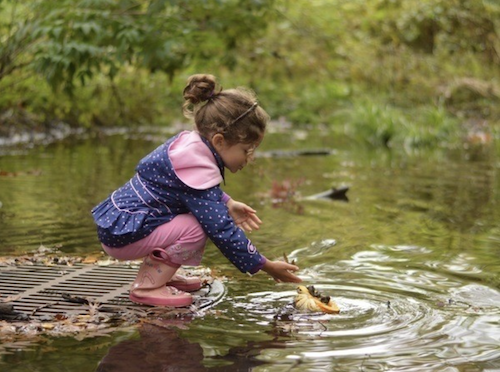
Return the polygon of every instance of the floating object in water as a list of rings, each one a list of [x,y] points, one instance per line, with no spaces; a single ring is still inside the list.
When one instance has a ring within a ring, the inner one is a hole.
[[[326,156],[331,155],[335,152],[330,149],[304,149],[302,150],[285,150],[263,151],[265,152],[259,151],[258,156],[261,157],[277,157],[281,158],[286,157],[311,156]]]
[[[324,192],[312,195],[307,197],[306,199],[310,200],[321,199],[330,199],[335,200],[348,201],[348,198],[346,194],[349,190],[349,186],[341,186],[337,188],[331,188],[331,189]]]
[[[324,296],[315,289],[314,286],[304,287],[306,286],[300,286],[296,288],[298,293],[294,299],[294,304],[295,308],[301,311],[317,312],[321,312],[331,314],[338,314],[340,310],[334,301],[328,296]]]

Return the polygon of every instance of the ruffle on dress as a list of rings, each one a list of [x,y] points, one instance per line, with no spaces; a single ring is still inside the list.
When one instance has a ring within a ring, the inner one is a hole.
[[[112,200],[112,197],[110,197],[104,201],[93,209],[92,212],[95,222],[98,226],[109,231],[112,235],[122,235],[139,231],[143,226],[145,221],[148,216],[148,210],[136,208],[133,210],[120,210],[116,208]]]

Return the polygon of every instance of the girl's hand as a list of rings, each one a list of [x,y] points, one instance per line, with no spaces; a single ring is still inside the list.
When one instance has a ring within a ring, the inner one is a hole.
[[[264,271],[274,278],[275,282],[285,282],[298,283],[303,281],[300,278],[292,273],[300,269],[295,265],[290,264],[282,261],[273,261],[267,260],[262,269]]]
[[[262,222],[256,214],[256,211],[247,205],[243,203],[230,199],[226,204],[228,208],[230,216],[232,217],[236,225],[246,232],[250,232],[254,230],[258,230]]]

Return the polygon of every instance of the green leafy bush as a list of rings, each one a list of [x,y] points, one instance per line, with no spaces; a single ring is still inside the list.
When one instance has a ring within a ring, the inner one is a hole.
[[[20,2],[12,0],[2,0],[0,6],[0,113],[14,109],[39,117],[32,122],[48,123],[55,119],[65,121],[75,126],[165,124],[180,117],[181,91],[186,77],[193,73],[208,72],[219,76],[224,87],[246,85],[255,89],[263,105],[274,118],[285,117],[297,127],[309,128],[317,124],[345,134],[358,141],[376,146],[430,147],[461,139],[460,132],[469,118],[482,118],[495,127],[500,116],[499,22],[500,8],[494,0],[425,0],[416,2],[389,0],[322,1],[296,0],[211,0],[196,2],[184,0],[143,2],[136,0],[73,0]]]

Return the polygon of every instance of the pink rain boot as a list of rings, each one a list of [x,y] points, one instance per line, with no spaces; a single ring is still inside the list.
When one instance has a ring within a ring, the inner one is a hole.
[[[201,279],[198,277],[194,277],[186,276],[178,274],[175,274],[172,278],[166,285],[174,287],[181,291],[192,292],[199,290],[202,286]]]
[[[169,262],[165,251],[160,248],[156,248],[145,258],[140,268],[136,279],[132,285],[129,297],[131,301],[136,303],[157,306],[181,307],[190,306],[193,300],[191,295],[170,286],[164,285],[173,277],[179,266]]]

